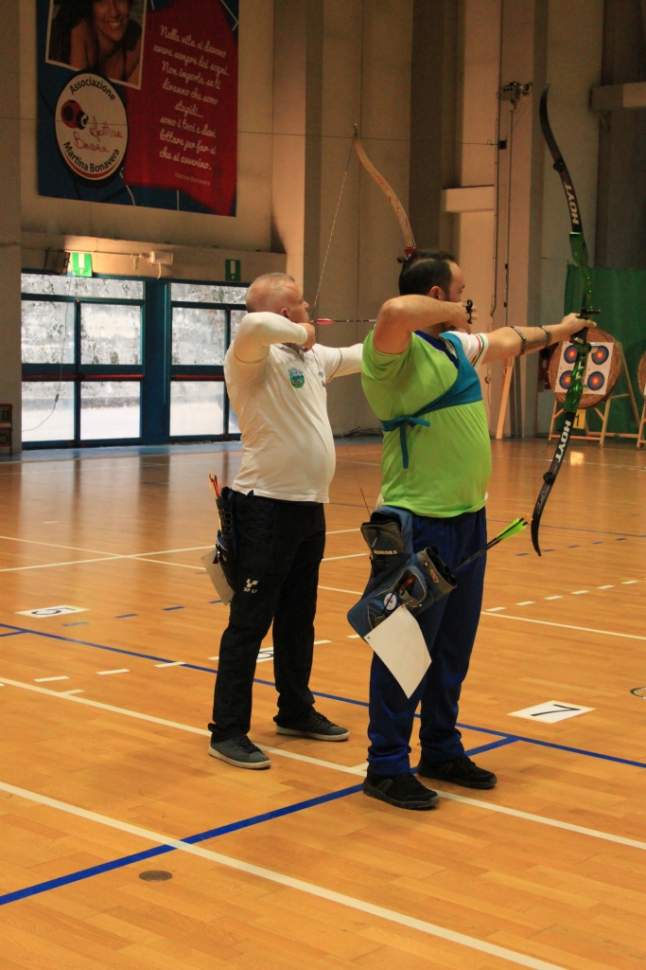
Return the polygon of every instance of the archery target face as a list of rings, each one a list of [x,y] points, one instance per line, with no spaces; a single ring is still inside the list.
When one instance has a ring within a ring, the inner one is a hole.
[[[607,386],[609,378],[614,346],[610,343],[592,343],[592,349],[587,359],[584,380],[584,394],[603,396],[607,393]],[[562,350],[556,382],[557,389],[562,392],[567,392],[571,383],[573,366],[576,359],[576,347],[572,344],[568,344]]]

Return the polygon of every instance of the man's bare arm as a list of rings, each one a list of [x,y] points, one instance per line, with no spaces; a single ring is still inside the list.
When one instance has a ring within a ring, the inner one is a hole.
[[[377,317],[374,338],[374,347],[381,352],[391,354],[399,354],[406,350],[410,341],[410,336],[413,331],[448,324],[459,329],[467,329],[467,313],[465,307],[460,303],[438,300],[432,297],[414,294],[397,297],[384,303]]]
[[[575,313],[571,313],[564,317],[559,323],[536,327],[515,327],[505,326],[488,333],[488,346],[481,360],[488,363],[495,360],[518,356],[523,353],[531,353],[567,339],[585,326],[595,326],[594,321],[584,320]]]

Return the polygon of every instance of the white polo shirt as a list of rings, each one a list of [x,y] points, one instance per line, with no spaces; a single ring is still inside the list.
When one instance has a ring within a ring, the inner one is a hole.
[[[307,337],[307,330],[277,314],[266,312],[248,313],[242,320],[236,337],[225,357],[224,372],[231,403],[237,415],[243,443],[242,462],[233,485],[233,490],[288,501],[329,502],[328,490],[335,470],[335,448],[327,410],[326,385],[335,377],[358,373],[361,368],[362,343],[339,349],[316,344],[306,352],[285,343],[303,344]]]

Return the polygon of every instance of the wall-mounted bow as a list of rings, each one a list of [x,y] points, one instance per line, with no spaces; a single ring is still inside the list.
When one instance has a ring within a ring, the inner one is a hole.
[[[592,280],[578,202],[572,180],[550,125],[547,109],[548,88],[546,87],[541,96],[539,111],[542,132],[553,160],[553,166],[560,176],[568,207],[571,229],[569,236],[572,261],[579,271],[582,283],[581,308],[578,315],[585,319],[600,311],[591,308]],[[543,476],[544,482],[536,501],[531,522],[531,535],[533,547],[540,557],[541,553],[538,538],[540,520],[549,495],[560,468],[568,446],[584,386],[583,381],[587,360],[591,347],[587,340],[587,329],[584,325],[571,339],[576,349],[576,356],[573,366],[569,385],[563,407],[563,425],[554,456],[548,470]]]

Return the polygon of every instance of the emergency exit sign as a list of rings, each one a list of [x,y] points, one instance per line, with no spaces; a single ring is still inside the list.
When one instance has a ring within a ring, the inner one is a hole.
[[[229,282],[241,282],[241,261],[237,259],[225,259],[225,280]]]
[[[92,257],[90,253],[76,252],[70,253],[70,262],[69,271],[72,275],[82,277],[88,277],[92,276],[93,269],[92,264]]]

